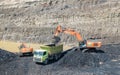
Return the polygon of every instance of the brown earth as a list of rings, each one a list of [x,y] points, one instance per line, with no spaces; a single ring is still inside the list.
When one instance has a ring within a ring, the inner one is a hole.
[[[82,37],[85,39],[89,38],[93,35],[98,36],[96,37],[106,38],[107,36],[108,40],[111,36],[113,38],[115,37],[113,36],[118,37],[120,36],[120,29],[119,31],[120,23],[120,1],[118,0],[90,0],[92,1],[86,0],[44,0],[46,1],[38,0],[30,0],[25,1],[21,0],[11,0],[10,3],[5,0],[6,1],[1,1],[0,10],[0,39],[4,40],[21,41],[39,43],[48,43],[52,42],[50,41],[53,35],[52,33],[57,26],[57,25],[61,25],[64,27],[68,28],[68,27],[73,29],[81,33]],[[67,44],[72,43],[76,44],[76,38],[68,35],[61,35],[62,40],[60,41],[67,43]],[[120,42],[119,39],[120,38],[117,38],[117,42]],[[104,44],[104,40],[102,38],[103,42]],[[108,42],[111,43],[111,42],[112,41]]]

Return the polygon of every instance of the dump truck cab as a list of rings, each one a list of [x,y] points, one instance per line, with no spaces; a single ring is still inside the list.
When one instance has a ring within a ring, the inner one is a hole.
[[[48,56],[48,52],[46,50],[38,49],[40,50],[36,50],[32,53],[34,54],[33,59],[34,57],[33,61],[39,62],[42,63],[40,62],[45,62],[46,59],[47,61]]]
[[[58,45],[52,44],[48,44],[50,45],[42,45],[41,44],[40,49],[36,50],[34,50],[33,55],[33,60],[34,62],[47,64],[49,60],[58,60],[61,56],[62,51],[63,53],[63,44]]]

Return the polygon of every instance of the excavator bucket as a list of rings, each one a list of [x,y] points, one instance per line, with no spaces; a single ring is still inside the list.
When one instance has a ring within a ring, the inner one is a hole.
[[[61,37],[55,36],[51,39],[53,39],[52,43],[57,44],[59,42],[60,42],[61,39],[59,38]]]
[[[23,42],[18,48],[20,49],[25,48],[26,48],[26,46]]]

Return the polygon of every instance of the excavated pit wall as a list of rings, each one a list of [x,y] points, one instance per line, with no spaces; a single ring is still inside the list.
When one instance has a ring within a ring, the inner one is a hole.
[[[120,24],[119,19],[120,21],[119,4],[120,6],[119,0],[114,0],[116,1],[110,0],[90,0],[92,1],[86,0],[87,1],[81,0],[56,0],[49,0],[51,1],[45,0],[47,1],[47,5],[46,3],[40,4],[42,3],[38,1],[28,2],[24,2],[23,4],[19,3],[15,5],[1,5],[0,8],[0,39],[3,40],[22,41],[26,42],[43,43],[50,43],[53,36],[53,34],[52,33],[59,24],[67,28],[71,28],[81,33],[81,34],[84,39],[89,38],[93,35],[98,36],[96,37],[102,38],[103,43],[104,43],[106,39],[108,43],[113,43],[112,38],[116,38],[116,42],[120,42],[119,40],[120,34],[119,26]],[[64,42],[70,44],[68,43],[72,44],[77,42],[76,38],[73,36],[65,34],[60,34],[62,44]],[[106,10],[106,9],[110,9],[111,10]]]
[[[6,27],[0,28],[0,39],[3,40],[9,40],[14,41],[21,42],[25,41],[23,42],[37,43],[41,43],[45,44],[46,43],[50,43],[52,42],[52,38],[54,34],[53,33],[56,27],[56,26],[52,27]],[[119,41],[120,31],[116,29],[118,29],[119,28],[115,28],[109,27],[106,31],[104,28],[102,31],[98,29],[100,28],[95,27],[97,28],[92,28],[91,26],[90,30],[86,30],[90,28],[89,27],[85,29],[84,27],[84,31],[82,28],[76,28],[75,30],[79,32],[80,32],[84,39],[89,38],[93,35],[99,37],[97,38],[101,38],[103,42],[104,43],[105,43],[104,39],[107,40],[111,38],[117,38],[113,40],[114,41],[120,42]],[[67,44],[72,43],[70,44],[74,44],[77,43],[77,39],[74,36],[66,34],[62,33],[64,34],[61,34],[59,35],[61,39],[61,42]],[[106,42],[110,43],[113,43],[112,40]]]

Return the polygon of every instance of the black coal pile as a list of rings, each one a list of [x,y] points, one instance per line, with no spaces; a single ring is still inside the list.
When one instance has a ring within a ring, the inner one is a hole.
[[[105,45],[100,48],[103,50],[104,50],[104,52],[109,54],[120,55],[120,44],[107,44],[109,45]]]
[[[103,53],[82,53],[82,52],[78,50],[76,51],[72,51],[68,52],[68,54],[63,57],[58,63],[59,65],[69,67],[76,68],[89,67],[87,68],[94,67],[98,67],[103,63],[108,61],[113,58],[108,55],[109,54]]]
[[[2,49],[0,49],[0,65],[4,63],[10,62],[11,61],[15,58],[17,58],[15,57],[18,56],[13,53],[6,51]]]
[[[73,51],[72,50],[67,52],[62,58],[55,62],[51,63],[47,65],[36,64],[32,59],[34,58],[30,57],[19,57],[16,59],[10,62],[8,62],[5,64],[0,65],[0,75],[119,75],[120,73],[120,53],[120,44],[116,45],[106,45],[101,48],[104,52],[105,53],[93,52],[87,53],[83,53],[80,51],[79,50]]]
[[[76,51],[69,51],[65,56],[55,63],[54,63],[50,65],[45,66],[44,69],[43,71],[42,69],[40,73],[43,74],[46,72],[44,70],[46,70],[48,74],[48,71],[50,75],[83,75],[81,74],[86,75],[100,75],[109,74],[109,71],[106,71],[106,67],[107,68],[111,66],[111,62],[110,61],[118,57],[116,55],[112,55],[107,53],[93,53],[95,52],[89,53],[82,53],[82,52],[78,50]],[[111,75],[113,75],[112,72]]]

